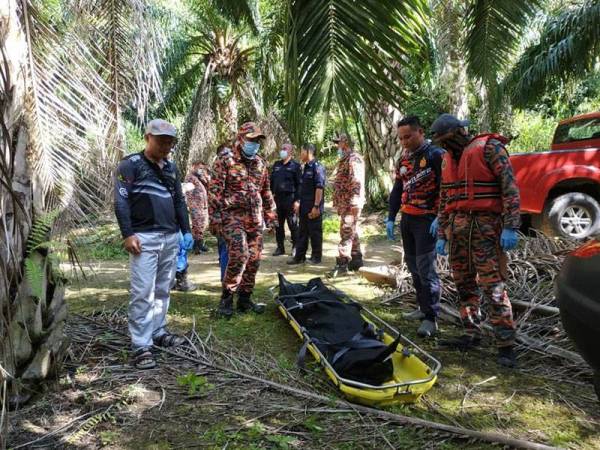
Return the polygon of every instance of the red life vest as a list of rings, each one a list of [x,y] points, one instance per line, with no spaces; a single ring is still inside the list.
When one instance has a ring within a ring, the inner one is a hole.
[[[450,151],[445,153],[442,165],[442,177],[441,190],[445,190],[447,199],[445,208],[446,212],[459,211],[485,211],[502,213],[503,209],[501,187],[497,178],[491,170],[484,157],[484,150],[489,140],[494,139],[505,145],[508,139],[498,134],[484,134],[474,137],[464,150],[458,163],[453,157]]]

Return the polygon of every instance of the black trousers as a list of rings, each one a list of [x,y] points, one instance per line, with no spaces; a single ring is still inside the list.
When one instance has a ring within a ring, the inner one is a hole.
[[[400,224],[403,247],[405,254],[405,261],[411,274],[416,292],[417,299],[420,309],[425,315],[428,320],[435,320],[438,314],[441,294],[441,283],[436,268],[435,238],[430,235],[429,229],[435,216],[420,216],[403,213]]]
[[[295,257],[297,259],[305,259],[308,248],[309,238],[312,252],[311,256],[314,258],[322,258],[323,230],[323,216],[321,215],[315,219],[309,219],[307,214],[301,214],[299,222],[299,229]]]
[[[285,223],[287,222],[291,237],[292,246],[295,247],[297,240],[298,228],[297,219],[294,214],[293,207],[293,201],[294,203],[293,195],[283,195],[275,197],[278,219],[278,226],[276,229],[276,240],[278,248],[284,249],[285,233]]]

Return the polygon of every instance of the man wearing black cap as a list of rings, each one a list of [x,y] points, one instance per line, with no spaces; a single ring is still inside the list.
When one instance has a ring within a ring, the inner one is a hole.
[[[518,242],[517,231],[520,225],[520,203],[519,192],[505,146],[507,139],[498,134],[483,134],[473,137],[465,129],[470,122],[443,113],[433,124],[434,141],[447,150],[442,165],[442,179],[438,220],[436,251],[442,255],[447,255],[449,245],[451,269],[459,296],[461,318],[467,333],[456,340],[442,343],[454,346],[464,351],[479,345],[481,337],[480,295],[484,295],[488,308],[488,316],[493,327],[498,348],[498,363],[508,368],[517,365],[514,351],[515,329],[511,305],[505,289],[506,265],[505,251],[515,248]]]
[[[129,315],[129,327],[132,343],[134,365],[141,370],[154,367],[156,363],[150,350],[153,344],[168,347],[179,345],[184,342],[184,338],[173,334],[166,330],[166,317],[169,305],[169,291],[175,274],[180,238],[186,251],[191,250],[193,243],[187,209],[178,172],[174,163],[167,159],[176,141],[176,128],[162,119],[154,119],[148,123],[145,135],[146,147],[144,151],[127,156],[120,163],[117,170],[115,192],[115,212],[124,241],[123,245],[130,254],[131,276]]]

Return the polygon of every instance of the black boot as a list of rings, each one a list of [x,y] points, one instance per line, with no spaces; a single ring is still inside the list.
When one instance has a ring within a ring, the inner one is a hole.
[[[262,314],[264,312],[266,305],[262,303],[256,303],[252,302],[251,297],[251,293],[243,292],[239,292],[238,295],[237,310],[242,313],[245,313],[250,311],[254,312],[258,314]]]
[[[176,272],[176,280],[174,290],[182,292],[190,292],[196,290],[197,286],[193,283],[188,280],[187,275],[187,269],[183,270],[185,271],[180,271]]]
[[[227,290],[223,290],[222,295],[217,311],[217,315],[224,318],[228,319],[232,317],[234,312],[233,309],[233,293]]]
[[[497,360],[498,364],[504,367],[511,368],[515,368],[517,364],[516,361],[516,355],[513,346],[507,346],[505,347],[500,347],[498,350],[498,355]]]
[[[358,253],[354,255],[353,254],[351,260],[348,264],[348,270],[353,271],[357,271],[360,267],[364,266],[363,258],[362,257],[362,253]]]
[[[439,341],[439,345],[442,346],[447,347],[458,350],[462,352],[466,352],[470,350],[475,349],[479,347],[481,343],[481,338],[478,336],[473,336],[465,334],[460,336],[457,338],[448,339]]]
[[[273,256],[278,256],[285,255],[285,249],[282,247],[280,247],[278,246],[275,251],[272,255]]]
[[[198,255],[200,254],[202,250],[201,249],[202,241],[198,240],[195,240],[194,243],[192,251],[194,255]]]
[[[332,270],[326,273],[326,277],[329,278],[335,278],[339,276],[347,275],[348,273],[348,261],[338,257],[337,259],[336,257],[336,264]]]
[[[209,252],[209,248],[206,245],[204,240],[203,239],[199,241],[199,248],[200,252],[206,253]]]

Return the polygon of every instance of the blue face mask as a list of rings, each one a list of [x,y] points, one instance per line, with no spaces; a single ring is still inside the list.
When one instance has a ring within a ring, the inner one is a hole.
[[[338,149],[337,152],[339,158],[342,158],[344,155],[344,151],[342,149]]]
[[[281,150],[279,154],[280,158],[283,160],[287,159],[288,155],[288,152],[284,150]]]
[[[260,144],[257,142],[255,142],[245,141],[242,150],[245,156],[250,159],[254,158],[258,152],[260,148]]]

